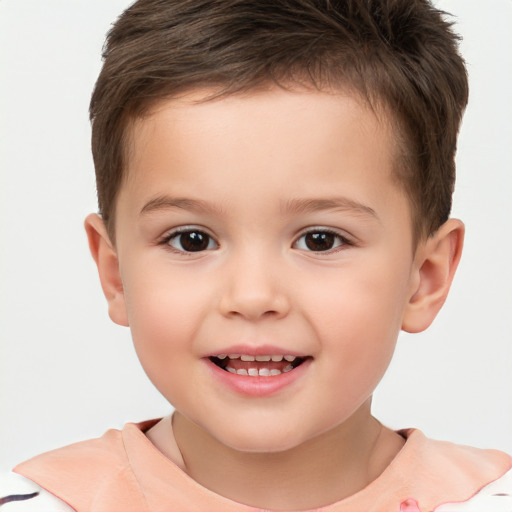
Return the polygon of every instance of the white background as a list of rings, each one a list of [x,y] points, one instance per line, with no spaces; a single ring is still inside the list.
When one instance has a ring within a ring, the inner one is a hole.
[[[89,150],[88,102],[100,65],[100,50],[110,23],[129,3],[125,0],[0,0],[0,469],[6,469],[25,458],[60,445],[102,434],[108,428],[165,414],[171,410],[140,369],[131,345],[129,331],[110,323],[82,226],[84,215],[96,209],[92,159]],[[464,37],[462,48],[470,72],[471,98],[459,144],[457,189],[453,214],[466,222],[467,230],[465,253],[448,302],[433,326],[425,334],[401,336],[393,364],[375,395],[375,413],[382,421],[395,428],[418,426],[429,436],[484,447],[496,447],[512,453],[512,105],[512,0],[441,0],[437,4],[456,15],[457,29]]]

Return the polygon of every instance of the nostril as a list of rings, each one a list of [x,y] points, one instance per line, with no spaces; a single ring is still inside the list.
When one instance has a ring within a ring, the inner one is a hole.
[[[255,319],[260,319],[278,317],[281,315],[278,310],[262,310],[261,308],[255,307],[252,305],[249,307],[240,307],[239,310],[235,309],[228,311],[227,316],[244,318],[252,320]]]
[[[251,322],[262,320],[280,319],[286,316],[290,309],[291,305],[287,295],[273,288],[263,276],[260,280],[256,275],[253,275],[250,282],[242,280],[231,285],[227,284],[227,288],[223,291],[219,297],[219,310],[222,315],[234,319],[244,319]]]

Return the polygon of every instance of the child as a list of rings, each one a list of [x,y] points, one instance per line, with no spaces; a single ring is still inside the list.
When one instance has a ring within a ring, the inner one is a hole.
[[[150,379],[176,409],[174,416],[106,433],[104,437],[45,454],[18,466],[15,471],[42,487],[3,498],[8,507],[54,501],[56,509],[93,510],[305,510],[323,507],[338,511],[438,510],[511,510],[511,459],[506,455],[427,440],[419,431],[390,431],[370,415],[371,395],[390,361],[399,329],[418,333],[430,325],[445,300],[462,251],[463,225],[449,216],[453,184],[456,135],[467,97],[466,73],[447,22],[426,1],[352,2],[161,2],[138,1],[120,19],[109,36],[105,64],[92,98],[93,142],[101,216],[90,215],[85,224],[113,322],[130,327],[139,358]]]

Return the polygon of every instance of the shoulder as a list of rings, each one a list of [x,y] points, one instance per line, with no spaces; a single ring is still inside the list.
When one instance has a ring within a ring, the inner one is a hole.
[[[487,485],[486,485],[471,498],[465,502],[453,503],[446,503],[435,509],[435,512],[512,512],[512,470],[509,470],[506,474]]]
[[[408,450],[405,450],[410,467],[429,472],[442,474],[444,479],[450,477],[453,481],[460,477],[463,480],[468,479],[481,480],[487,483],[495,480],[503,475],[512,468],[512,456],[498,450],[477,448],[428,438],[420,431],[415,429],[409,429],[398,432],[406,438]]]
[[[476,448],[427,438],[419,430],[409,429],[399,432],[408,440],[401,452],[390,468],[394,468],[394,478],[407,482],[402,485],[402,495],[412,498],[419,504],[419,510],[435,510],[435,512],[512,512],[511,500],[512,490],[512,457],[501,451]]]
[[[95,482],[102,482],[107,475],[113,474],[117,470],[126,466],[126,458],[121,431],[117,430],[109,430],[101,437],[79,442],[38,455],[16,466],[14,472],[24,476],[54,493],[54,488],[62,488],[63,484],[67,486],[72,485],[78,480],[86,480],[95,486]]]
[[[132,455],[141,452],[143,457],[150,444],[143,432],[158,420],[153,420],[138,424],[128,423],[122,430],[112,429],[106,432],[103,436],[69,445],[37,456],[16,466],[14,472],[27,478],[72,506],[75,510],[86,511],[101,503],[102,510],[146,510],[144,494],[141,490],[134,471],[127,446],[130,445]],[[45,510],[37,508],[33,510]]]
[[[42,488],[34,482],[16,473],[11,472],[4,474],[0,474],[0,504],[2,512],[75,512],[72,508],[63,501]]]

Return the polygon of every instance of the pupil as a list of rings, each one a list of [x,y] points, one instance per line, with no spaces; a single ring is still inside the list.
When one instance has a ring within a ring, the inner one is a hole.
[[[305,240],[306,245],[310,250],[315,251],[324,251],[328,250],[332,248],[334,244],[334,239],[335,235],[328,233],[310,233],[306,235]]]
[[[208,236],[203,234],[199,232],[188,232],[180,235],[180,242],[184,250],[191,252],[195,252],[205,250],[207,249],[209,241]]]

